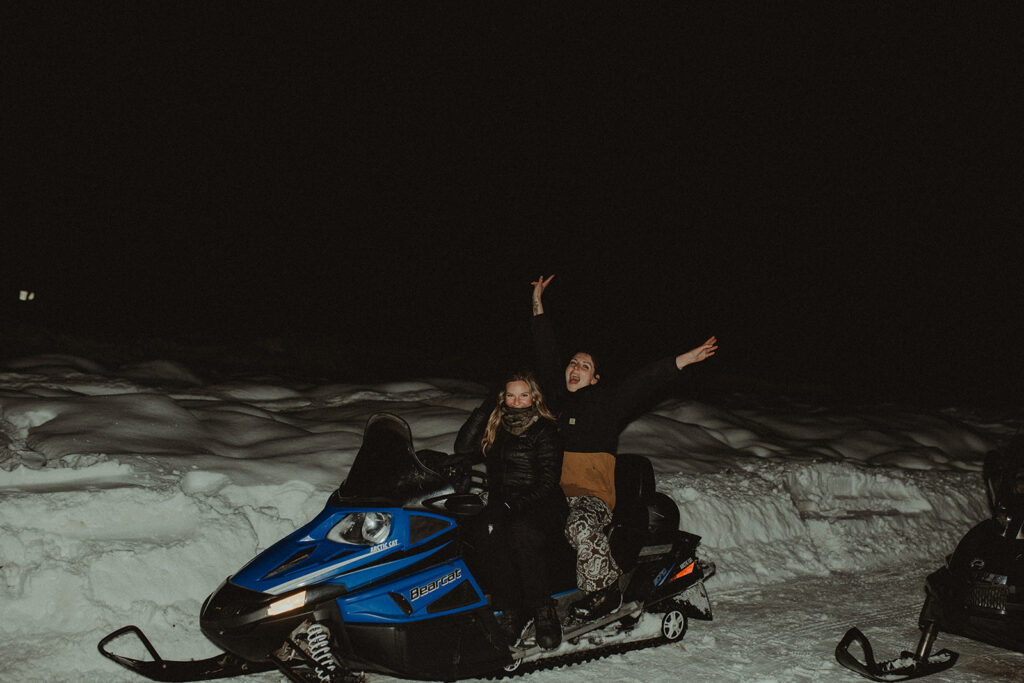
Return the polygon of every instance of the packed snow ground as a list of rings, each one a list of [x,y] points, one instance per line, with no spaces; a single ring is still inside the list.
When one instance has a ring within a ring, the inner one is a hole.
[[[190,369],[165,361],[108,370],[82,358],[51,356],[19,359],[0,369],[0,681],[142,681],[96,653],[96,642],[107,633],[130,622],[142,626],[165,658],[207,657],[217,652],[197,628],[201,601],[224,579],[260,551],[315,515],[346,473],[359,447],[366,419],[377,411],[395,412],[410,423],[417,447],[450,451],[458,428],[485,392],[478,384],[433,378],[375,385],[311,384],[261,376],[210,385]],[[768,404],[738,397],[713,404],[678,398],[664,401],[632,423],[622,435],[621,450],[651,456],[660,488],[680,505],[682,528],[703,536],[702,553],[719,568],[707,585],[715,615],[713,622],[692,621],[682,642],[555,671],[530,674],[528,681],[676,681],[680,680],[773,682],[861,680],[835,663],[831,651],[848,626],[859,625],[884,659],[914,645],[924,576],[938,566],[964,532],[988,515],[980,475],[982,458],[1019,428],[1019,417],[995,419],[953,408],[937,411],[881,406],[840,409],[780,400]],[[944,634],[937,645],[962,652],[960,663],[935,681],[1024,681],[1024,656]],[[282,677],[269,672],[246,680],[275,681]]]

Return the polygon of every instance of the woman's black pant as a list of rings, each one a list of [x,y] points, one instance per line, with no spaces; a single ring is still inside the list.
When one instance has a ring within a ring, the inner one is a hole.
[[[556,516],[552,519],[537,520],[535,516],[506,516],[489,530],[485,522],[476,529],[477,544],[485,576],[483,580],[492,595],[492,605],[496,609],[518,608],[529,614],[548,602],[553,588],[549,565],[554,543],[564,543],[561,526],[563,521]]]

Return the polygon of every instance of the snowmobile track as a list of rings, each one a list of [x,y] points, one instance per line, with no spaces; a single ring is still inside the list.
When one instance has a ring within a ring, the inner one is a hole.
[[[666,644],[669,644],[663,637],[658,636],[648,639],[615,643],[598,647],[592,650],[572,652],[531,661],[523,664],[513,672],[500,672],[486,678],[489,680],[497,680],[517,677],[524,674],[556,669],[601,659],[609,656]]]

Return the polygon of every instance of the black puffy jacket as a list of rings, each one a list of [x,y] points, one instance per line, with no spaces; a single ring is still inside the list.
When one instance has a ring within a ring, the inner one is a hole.
[[[456,452],[462,454],[473,453],[477,462],[482,461],[486,464],[489,494],[488,506],[506,506],[514,514],[558,514],[568,507],[559,484],[563,457],[562,443],[555,422],[541,418],[518,437],[501,427],[486,458],[481,453],[480,443],[490,414],[494,406],[493,400],[488,400],[474,411],[460,430],[455,443]]]

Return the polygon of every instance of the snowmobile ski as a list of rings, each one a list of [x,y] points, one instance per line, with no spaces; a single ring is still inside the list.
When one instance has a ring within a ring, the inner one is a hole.
[[[952,667],[957,661],[958,653],[945,649],[929,655],[929,651],[937,632],[932,624],[923,632],[916,652],[903,651],[900,657],[881,662],[875,662],[872,648],[866,637],[856,626],[850,629],[836,647],[835,656],[837,662],[846,668],[874,681],[892,682],[914,679],[934,674]],[[852,643],[860,644],[865,660],[860,662],[848,649]]]
[[[167,660],[162,658],[140,628],[134,625],[128,625],[109,634],[98,643],[98,649],[101,654],[126,668],[154,681],[176,682],[209,680],[239,676],[266,671],[274,668],[273,664],[247,661],[229,653],[225,653],[202,660]],[[106,647],[111,642],[129,634],[135,635],[145,647],[153,659],[149,660],[140,660],[110,652]]]

